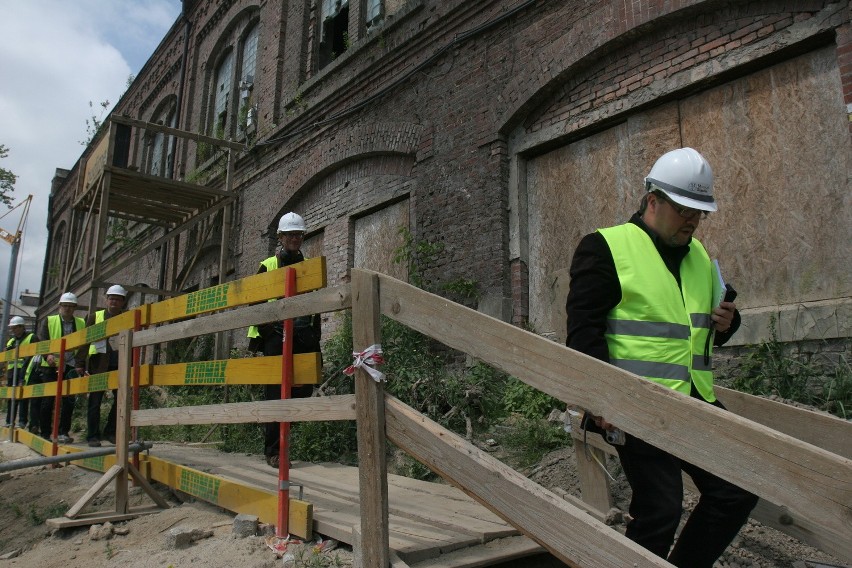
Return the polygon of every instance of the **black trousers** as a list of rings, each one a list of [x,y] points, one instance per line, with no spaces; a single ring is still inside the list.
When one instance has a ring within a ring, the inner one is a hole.
[[[756,496],[718,477],[628,434],[624,446],[615,446],[633,494],[629,510],[632,520],[627,526],[626,536],[650,551],[677,566],[687,568],[711,568],[742,527],[758,500]],[[673,549],[669,552],[681,517],[683,496],[682,471],[690,476],[701,494],[699,502],[688,519]]]
[[[6,423],[11,427],[15,426],[15,419],[17,418],[19,424],[27,424],[27,412],[29,411],[30,401],[28,398],[15,398],[15,416],[12,416],[12,399],[10,398],[6,403]],[[24,374],[27,369],[18,369],[17,380],[15,380],[15,370],[13,369],[6,372],[6,384],[11,387],[15,387],[24,383]]]
[[[40,397],[32,400],[37,403],[30,405],[37,408],[36,414],[31,410],[31,422],[30,427],[32,431],[33,418],[35,418],[39,435],[48,440],[52,438],[52,434],[54,403],[54,397]],[[70,431],[76,398],[73,394],[61,398],[59,425],[58,431],[59,435],[68,435]],[[46,383],[56,382],[58,373],[56,367],[41,367],[39,375],[39,382]],[[66,366],[64,379],[71,379],[79,376],[74,367]]]
[[[88,397],[87,420],[87,433],[86,437],[87,441],[99,441],[103,435],[104,438],[114,438],[116,429],[116,406],[117,390],[112,390],[113,399],[103,431],[100,430],[101,412],[101,405],[105,391],[88,392]]]
[[[15,426],[16,419],[19,424],[26,424],[28,417],[29,403],[29,399],[15,399],[15,416],[12,415],[12,400],[9,398],[8,403],[6,417],[6,423],[11,427]],[[17,370],[17,380],[16,382],[14,370],[7,372],[7,385],[12,386],[17,386],[23,384],[23,379],[26,369],[22,368]]]
[[[264,423],[264,453],[266,457],[279,454],[280,444],[280,427],[278,422]],[[264,355],[270,356],[281,355],[283,351],[282,339],[280,335],[270,334],[269,338],[264,340],[263,349]],[[319,341],[300,341],[300,334],[296,333],[294,340],[293,354],[301,353],[320,352]],[[264,388],[264,400],[281,400],[281,384],[266,384]],[[309,398],[313,392],[313,385],[294,385],[291,389],[291,398]]]

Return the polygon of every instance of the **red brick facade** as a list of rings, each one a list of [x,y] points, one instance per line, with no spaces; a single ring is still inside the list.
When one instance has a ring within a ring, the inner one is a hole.
[[[251,149],[238,159],[236,175],[239,203],[235,210],[231,278],[249,275],[271,250],[270,230],[283,212],[294,210],[306,216],[311,235],[320,235],[332,285],[344,280],[353,262],[353,220],[406,198],[410,206],[409,229],[418,240],[444,243],[444,252],[424,269],[436,283],[461,278],[475,280],[483,297],[512,309],[493,314],[520,325],[529,315],[529,272],[536,269],[526,251],[524,206],[516,199],[523,176],[514,170],[517,160],[577,140],[639,112],[827,45],[835,44],[844,108],[837,108],[836,121],[852,122],[852,26],[848,1],[630,1],[416,0],[386,2],[384,22],[368,31],[363,24],[362,2],[350,0],[347,49],[320,70],[317,59],[322,39],[318,0],[184,2],[186,9],[113,112],[152,122],[166,100],[180,101],[178,128],[214,135],[216,71],[230,52],[238,56],[246,34],[257,24],[259,29],[251,103],[257,105]],[[195,144],[182,144],[175,154],[175,177],[185,178],[200,170]],[[168,263],[172,283],[197,244],[184,238]],[[204,287],[216,261],[212,252],[185,282]],[[127,282],[149,281],[154,270],[135,268],[124,276]],[[72,191],[78,175],[75,171],[58,191]],[[66,214],[54,211],[52,223],[57,228]],[[45,299],[62,291],[48,286]],[[240,109],[232,105],[230,126]]]

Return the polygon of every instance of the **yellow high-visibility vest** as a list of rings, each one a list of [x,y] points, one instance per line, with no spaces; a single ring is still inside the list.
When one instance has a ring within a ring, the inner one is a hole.
[[[620,302],[608,315],[606,338],[611,364],[689,396],[693,383],[705,401],[714,402],[712,370],[709,357],[705,359],[705,348],[713,323],[711,319],[713,280],[712,264],[702,244],[694,238],[690,241],[689,252],[680,265],[681,287],[662,260],[651,238],[643,229],[632,223],[599,230],[610,247],[621,288],[622,296]]]

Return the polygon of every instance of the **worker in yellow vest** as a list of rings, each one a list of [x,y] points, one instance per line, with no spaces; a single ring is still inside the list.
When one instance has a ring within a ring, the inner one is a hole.
[[[51,340],[59,339],[85,327],[85,319],[73,315],[78,304],[76,295],[70,292],[60,295],[58,314],[49,316],[43,321],[38,336]],[[34,417],[38,420],[38,430],[41,437],[51,440],[54,403],[54,397],[38,397],[31,402],[31,422]],[[62,397],[57,441],[61,444],[73,443],[70,433],[76,396],[71,395]],[[85,368],[85,346],[77,349],[66,351],[64,361],[65,366],[63,378],[69,379],[81,376]],[[51,353],[40,356],[38,372],[41,383],[56,382],[58,377],[59,353]]]
[[[103,438],[111,443],[115,444],[116,418],[116,399],[117,391],[112,390],[113,398],[106,422],[102,432],[100,427],[101,417],[101,405],[104,395],[104,391],[89,392],[88,397],[87,422],[87,442],[89,447],[99,447]],[[88,371],[91,375],[108,372],[118,369],[118,353],[114,344],[117,338],[113,337],[94,342],[89,346]],[[112,285],[106,292],[106,308],[90,314],[86,320],[87,326],[100,324],[109,318],[119,315],[125,311],[128,293],[126,289],[119,285]]]
[[[26,333],[25,320],[20,316],[13,316],[9,322],[10,337],[5,346],[5,350],[13,350],[18,346],[22,346],[39,341],[35,333]],[[30,356],[6,362],[6,385],[11,386],[22,385],[29,366]],[[28,414],[28,399],[17,399],[15,403],[14,416],[11,398],[8,402],[5,427],[14,427],[17,417],[17,428],[25,428]]]
[[[290,211],[280,218],[277,233],[279,246],[275,255],[264,260],[260,264],[258,274],[301,262],[305,259],[301,249],[306,229],[305,220],[299,215]],[[249,350],[260,351],[266,356],[280,356],[283,351],[283,327],[281,321],[258,326],[252,326],[247,334],[250,339]],[[294,323],[293,354],[320,352],[321,322],[319,314],[295,318]],[[265,423],[264,428],[264,450],[267,463],[274,468],[279,468],[279,423]],[[264,387],[265,400],[277,400],[281,398],[281,384],[271,384]],[[292,398],[306,398],[312,395],[314,388],[310,385],[293,386],[291,393]]]
[[[570,288],[566,305],[568,320],[568,346],[688,396],[722,407],[714,395],[711,363],[712,345],[723,345],[737,329],[741,320],[734,303],[714,296],[714,279],[718,277],[702,244],[693,237],[701,219],[718,208],[713,195],[713,171],[703,155],[691,148],[679,148],[658,158],[645,180],[645,191],[638,212],[625,224],[603,229],[584,237],[576,249],[570,269]],[[738,533],[758,499],[755,495],[618,429],[603,416],[586,416],[583,422],[587,429],[601,432],[616,449],[632,492],[626,536],[674,565],[693,568],[711,567]],[[671,549],[682,512],[682,472],[689,474],[701,492],[701,498]],[[700,434],[684,431],[684,437]]]

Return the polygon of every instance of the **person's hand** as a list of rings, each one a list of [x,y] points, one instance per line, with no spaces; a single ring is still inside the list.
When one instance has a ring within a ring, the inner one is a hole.
[[[722,301],[719,306],[714,309],[711,315],[711,318],[714,323],[715,330],[719,332],[726,332],[730,329],[736,308],[735,302],[728,302]]]
[[[607,431],[611,431],[617,428],[614,425],[610,423],[603,418],[599,416],[593,416],[593,422],[600,428]]]

